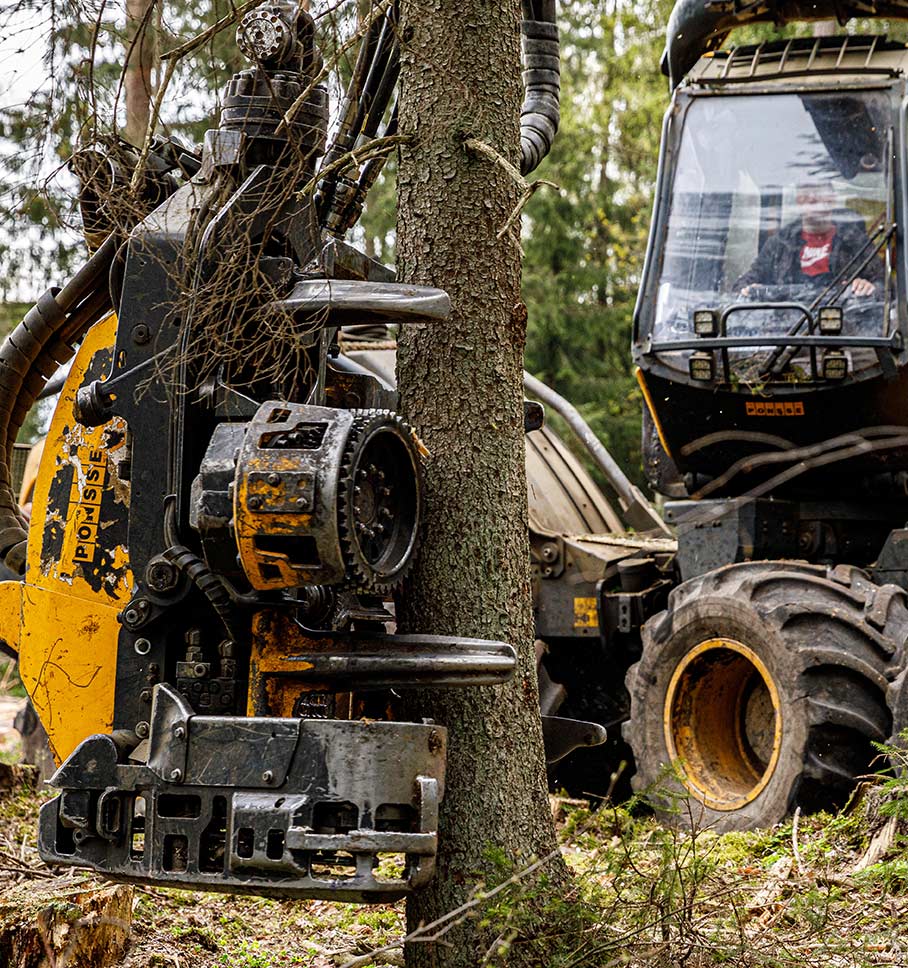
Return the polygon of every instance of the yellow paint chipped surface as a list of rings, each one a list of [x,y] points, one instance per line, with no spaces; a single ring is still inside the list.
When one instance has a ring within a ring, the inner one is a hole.
[[[599,628],[599,617],[596,597],[574,597],[574,628]]]
[[[118,634],[117,610],[129,599],[133,582],[126,549],[119,547],[114,551],[114,568],[99,591],[82,578],[82,570],[96,561],[100,489],[110,486],[109,463],[115,456],[103,448],[106,431],[126,429],[121,420],[96,428],[84,428],[72,417],[75,394],[95,353],[115,344],[116,318],[112,315],[90,329],[76,357],[51,422],[35,486],[33,515],[29,533],[26,583],[0,583],[0,637],[19,648],[20,675],[46,730],[59,763],[87,736],[112,729]],[[47,512],[52,482],[66,464],[73,465],[73,481],[65,514]],[[44,548],[48,520],[56,520],[63,528],[62,553]],[[129,496],[117,494],[118,501]]]

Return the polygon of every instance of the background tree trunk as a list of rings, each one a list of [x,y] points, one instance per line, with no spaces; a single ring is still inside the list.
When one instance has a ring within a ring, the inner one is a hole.
[[[126,112],[126,122],[122,136],[133,145],[140,146],[144,143],[150,116],[150,107],[152,92],[152,70],[156,52],[153,8],[155,0],[126,0],[127,20],[127,41],[126,62],[124,68],[124,88]]]
[[[431,716],[449,729],[448,773],[440,827],[440,856],[435,880],[408,903],[408,930],[430,922],[464,902],[479,879],[488,884],[556,847],[546,788],[534,659],[529,564],[522,378],[526,312],[520,296],[520,253],[514,237],[495,239],[518,200],[518,186],[502,165],[465,149],[464,140],[475,137],[519,166],[519,2],[404,0],[402,7],[401,132],[416,136],[400,158],[397,266],[402,280],[444,287],[453,299],[453,317],[443,325],[404,327],[400,338],[398,378],[402,409],[428,446],[425,545],[397,611],[403,630],[504,639],[520,650],[518,674],[508,686],[426,691],[408,700],[411,716]],[[495,938],[470,918],[445,935],[447,944],[411,944],[407,953],[407,966],[476,966]],[[510,951],[508,965],[542,963],[518,942]],[[545,870],[556,884],[567,876],[557,854]]]

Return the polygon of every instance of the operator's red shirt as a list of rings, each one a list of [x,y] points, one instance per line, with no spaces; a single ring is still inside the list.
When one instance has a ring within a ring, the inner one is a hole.
[[[803,243],[800,252],[800,267],[803,274],[811,277],[828,273],[830,269],[830,256],[834,237],[837,229],[833,225],[829,230],[823,233],[812,233],[802,230],[801,236]]]

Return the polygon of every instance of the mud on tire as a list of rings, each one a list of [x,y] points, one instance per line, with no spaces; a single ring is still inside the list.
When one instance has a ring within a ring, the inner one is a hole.
[[[728,566],[683,583],[671,593],[668,609],[644,625],[642,658],[627,673],[632,710],[623,732],[637,759],[633,788],[646,794],[663,818],[730,831],[775,824],[798,806],[807,811],[843,804],[854,786],[854,778],[871,770],[877,752],[872,743],[889,739],[892,721],[886,702],[887,687],[899,674],[908,627],[908,595],[895,585],[875,586],[861,570],[846,565],[833,568],[789,562],[754,562]]]

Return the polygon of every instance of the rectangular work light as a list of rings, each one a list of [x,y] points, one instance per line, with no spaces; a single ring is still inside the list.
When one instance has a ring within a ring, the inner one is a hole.
[[[824,335],[837,335],[841,333],[843,325],[843,312],[841,307],[833,306],[827,306],[819,308],[819,313],[818,320],[820,333]]]
[[[697,336],[712,337],[718,335],[719,329],[719,315],[718,311],[711,309],[700,309],[694,311],[693,316],[694,331]]]
[[[848,371],[848,363],[847,358],[843,352],[839,350],[827,350],[823,357],[822,364],[822,373],[825,380],[839,380],[844,379]]]
[[[714,380],[715,370],[715,366],[713,353],[705,351],[698,351],[691,354],[689,361],[689,371],[690,377],[694,380],[707,382]]]

